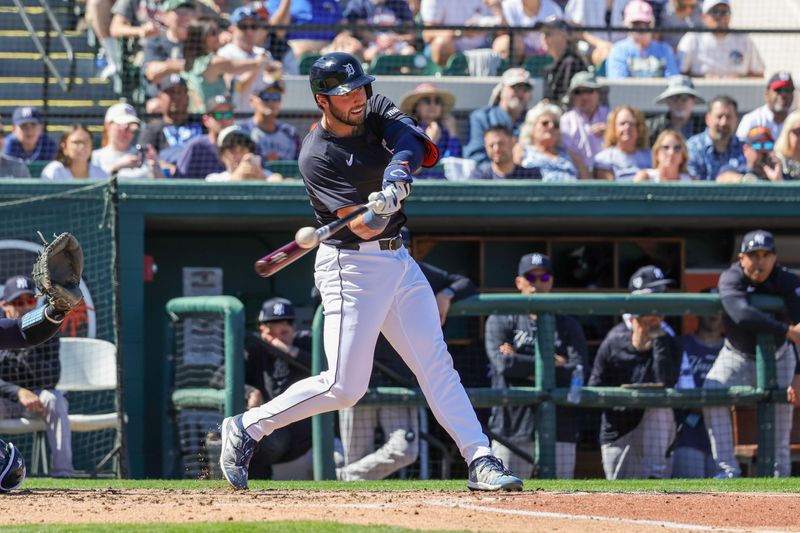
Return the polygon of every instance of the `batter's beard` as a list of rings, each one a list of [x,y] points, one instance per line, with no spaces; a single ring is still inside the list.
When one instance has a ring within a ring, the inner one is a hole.
[[[356,127],[360,126],[364,123],[365,119],[365,107],[363,112],[357,118],[353,118],[353,115],[339,111],[336,107],[330,106],[329,109],[330,112],[338,121],[347,125]]]

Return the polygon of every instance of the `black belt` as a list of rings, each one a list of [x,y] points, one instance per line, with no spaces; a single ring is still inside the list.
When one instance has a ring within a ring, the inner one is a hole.
[[[389,250],[394,251],[399,250],[403,245],[403,239],[399,236],[388,239],[382,239],[378,241],[380,250],[385,251]],[[347,250],[360,250],[360,246],[359,243],[345,243],[336,245],[336,248]]]

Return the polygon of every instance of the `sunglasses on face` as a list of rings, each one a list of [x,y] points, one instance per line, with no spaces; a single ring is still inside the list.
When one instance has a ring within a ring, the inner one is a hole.
[[[232,119],[233,117],[233,113],[229,111],[225,112],[214,112],[209,114],[212,118],[218,121],[225,119]]]
[[[547,273],[538,274],[538,275],[534,272],[529,272],[524,275],[526,280],[530,283],[536,283],[538,279],[542,282],[549,282],[552,278],[551,274]]]
[[[512,86],[512,89],[515,91],[529,92],[532,90],[531,86],[525,83],[519,83]]]
[[[642,29],[651,27],[650,23],[644,22],[634,22],[630,24],[632,28]]]
[[[420,103],[427,105],[442,105],[443,102],[442,102],[441,98],[437,97],[424,97],[419,100]]]
[[[560,124],[556,121],[552,120],[542,120],[541,122],[540,120],[540,124],[545,127],[551,127],[555,129],[559,129],[560,128]]]
[[[31,295],[32,296],[22,296],[15,299],[8,303],[13,306],[16,307],[31,307],[36,305],[37,301],[35,297]]]
[[[759,142],[750,144],[751,148],[757,151],[769,151],[773,150],[774,146],[774,142],[768,141],[766,142]]]
[[[259,96],[262,101],[278,101],[282,100],[282,95],[279,93],[263,93]]]
[[[776,89],[775,88],[774,92],[784,95],[790,95],[794,93],[794,89],[789,87],[784,87]]]
[[[731,11],[728,9],[725,8],[721,9],[715,9],[711,10],[708,14],[712,17],[716,19],[726,17],[731,15]]]
[[[595,92],[596,90],[595,89],[587,88],[579,88],[575,90],[574,89],[573,94],[577,95],[590,94]]]
[[[662,151],[669,151],[680,152],[682,148],[682,146],[678,144],[674,145],[669,145],[663,144],[658,148]]]
[[[242,31],[254,31],[260,29],[260,27],[256,24],[238,24],[237,28]]]

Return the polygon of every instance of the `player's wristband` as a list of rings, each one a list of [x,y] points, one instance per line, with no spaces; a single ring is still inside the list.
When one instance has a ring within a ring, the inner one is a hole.
[[[370,210],[363,217],[363,219],[365,226],[372,230],[381,230],[385,229],[389,222],[390,216],[377,215],[374,211]]]

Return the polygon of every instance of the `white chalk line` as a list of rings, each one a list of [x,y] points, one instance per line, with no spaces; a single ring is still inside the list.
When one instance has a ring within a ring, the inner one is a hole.
[[[509,509],[505,509],[441,500],[426,500],[424,504],[442,507],[454,507],[477,511],[501,514],[508,514],[533,517],[596,521],[619,523],[633,525],[649,525],[681,530],[739,533],[750,531],[756,531],[760,533],[788,533],[782,530],[767,530],[751,528],[733,528],[653,520],[603,516],[599,515],[589,515]]]

